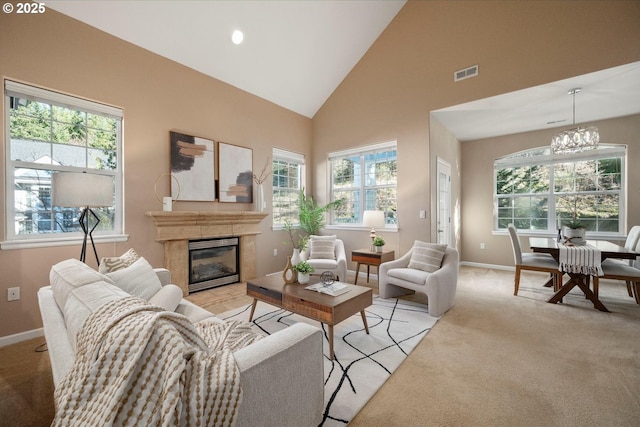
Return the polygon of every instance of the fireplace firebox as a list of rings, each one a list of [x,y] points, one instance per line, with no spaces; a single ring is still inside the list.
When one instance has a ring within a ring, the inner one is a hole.
[[[189,292],[194,292],[238,282],[240,281],[239,262],[239,238],[235,237],[223,238],[189,241],[189,285],[188,283]]]

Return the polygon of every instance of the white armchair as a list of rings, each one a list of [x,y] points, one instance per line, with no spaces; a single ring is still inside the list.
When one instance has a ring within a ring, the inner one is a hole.
[[[408,267],[411,259],[413,248],[399,259],[383,263],[379,267],[379,295],[383,298],[389,298],[409,294],[413,291],[427,295],[429,315],[436,317],[440,316],[453,306],[457,285],[459,262],[459,255],[456,249],[447,247],[440,268],[432,273]]]
[[[310,255],[311,251],[309,247],[302,252],[301,257],[309,263],[314,269],[314,275],[319,275],[326,271],[330,271],[336,276],[338,281],[346,282],[347,270],[347,259],[343,241],[336,238],[334,244],[334,249],[335,259],[327,258],[311,258]]]

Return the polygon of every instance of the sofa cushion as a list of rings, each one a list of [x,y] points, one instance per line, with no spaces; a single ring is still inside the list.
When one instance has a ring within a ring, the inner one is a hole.
[[[116,299],[124,298],[130,296],[128,293],[114,285],[105,281],[99,281],[75,288],[70,291],[67,296],[65,305],[63,307],[63,312],[69,340],[74,350],[76,349],[76,335],[80,330],[86,318],[103,305]]]
[[[141,298],[147,301],[159,291],[162,287],[161,282],[151,266],[143,256],[127,267],[104,275],[112,280],[114,284],[130,294]]]
[[[308,263],[314,267],[316,273],[324,269],[336,269],[338,264],[337,260],[333,259],[313,259]]]
[[[431,273],[434,272],[440,268],[444,257],[445,251],[447,246],[438,244],[423,242],[416,240],[412,249],[412,255],[408,267],[411,268],[420,270]]]
[[[160,290],[154,295],[149,299],[149,303],[153,305],[161,307],[168,311],[175,311],[182,299],[183,295],[181,288],[173,284],[167,284],[169,285],[162,286]]]
[[[431,273],[426,272],[422,270],[410,268],[396,268],[394,269],[390,269],[386,274],[391,278],[395,278],[403,280],[409,282],[417,284],[424,284]]]
[[[327,236],[323,236],[311,235],[309,242],[309,259],[331,259],[335,260],[336,257],[335,252],[335,243],[336,237],[335,235]]]
[[[118,257],[105,257],[101,258],[99,268],[99,272],[104,274],[112,272],[123,269],[131,265],[140,258],[140,257],[135,250],[131,248],[126,252],[122,255]]]
[[[97,282],[105,281],[114,284],[111,280],[98,272],[86,264],[76,259],[67,259],[56,264],[51,268],[49,277],[51,285],[57,305],[62,309],[65,307],[67,296],[73,289]]]

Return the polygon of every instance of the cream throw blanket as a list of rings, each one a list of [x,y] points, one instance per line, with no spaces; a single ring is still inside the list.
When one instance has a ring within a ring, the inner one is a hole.
[[[238,321],[222,324],[204,321],[194,325],[185,316],[163,310],[135,297],[126,297],[106,304],[88,317],[78,335],[75,364],[55,392],[56,414],[52,426],[233,426],[241,399],[239,371],[232,354],[234,350],[243,347],[261,338],[250,331],[250,324]]]
[[[601,266],[601,250],[587,245],[583,246],[566,246],[562,244],[559,247],[559,270],[569,273],[575,273],[596,276],[602,276],[603,272]]]

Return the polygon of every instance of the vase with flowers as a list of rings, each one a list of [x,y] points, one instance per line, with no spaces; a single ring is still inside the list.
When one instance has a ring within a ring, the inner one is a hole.
[[[256,210],[261,212],[265,210],[266,206],[266,202],[264,196],[264,189],[263,184],[268,178],[272,172],[269,167],[271,163],[270,158],[267,158],[264,167],[259,175],[253,174],[253,179],[256,186],[256,195],[255,206]]]

